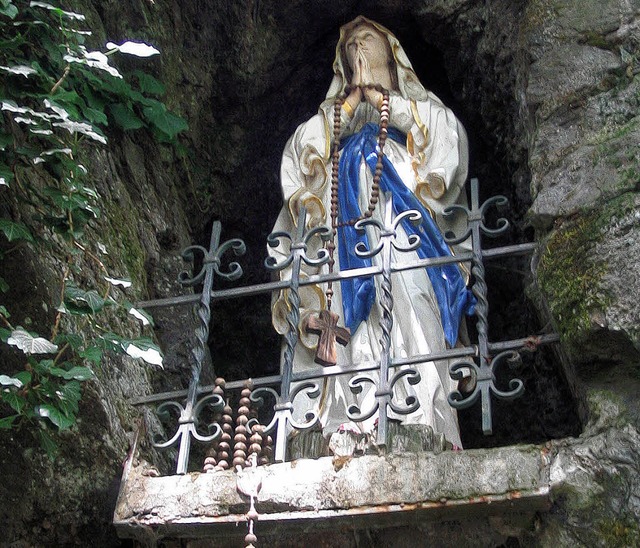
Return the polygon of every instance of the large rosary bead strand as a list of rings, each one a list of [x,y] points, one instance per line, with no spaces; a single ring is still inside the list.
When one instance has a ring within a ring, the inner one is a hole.
[[[254,423],[251,429],[252,434],[250,438],[250,445],[248,451],[249,458],[255,452],[258,464],[261,464],[260,460],[263,448],[263,426]],[[247,466],[250,466],[250,461],[247,459]]]
[[[247,424],[249,421],[249,415],[250,411],[248,405],[242,405],[242,402],[249,399],[248,396],[252,391],[246,388],[242,390],[240,404],[238,411],[238,415],[236,419],[236,424],[234,442],[233,467],[242,466],[244,469],[247,456]]]
[[[258,465],[264,465],[269,463],[269,457],[267,449],[267,440],[268,436],[265,436],[264,430],[264,426],[260,425],[258,429],[257,428],[257,433],[259,433],[261,437],[261,449],[260,453],[258,457]]]
[[[207,456],[204,461],[203,472],[207,473],[215,471],[217,468],[217,461],[216,457],[221,439],[213,440],[211,447],[207,453]],[[213,394],[218,395],[224,400],[224,396],[225,380],[219,376],[214,382],[215,386],[213,390]],[[213,418],[215,423],[222,425],[222,414],[216,413]]]
[[[266,435],[263,439],[263,456],[262,458],[266,459],[265,464],[271,462],[271,457],[273,454],[273,439],[270,435]]]
[[[228,402],[223,409],[222,424],[222,431],[221,440],[218,446],[217,459],[218,462],[216,467],[222,470],[227,470],[230,466],[230,447],[231,435],[233,431],[233,412],[231,407]]]

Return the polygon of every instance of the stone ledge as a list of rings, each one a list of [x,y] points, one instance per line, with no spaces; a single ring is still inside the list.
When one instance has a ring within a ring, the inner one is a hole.
[[[549,504],[549,462],[543,448],[536,446],[519,446],[485,450],[472,450],[439,454],[413,453],[358,457],[339,463],[330,457],[307,459],[261,467],[262,485],[256,506],[260,514],[259,528],[262,534],[274,534],[280,531],[305,531],[337,527],[363,528],[393,526],[415,522],[453,520],[463,515],[465,519],[512,512],[531,516]],[[145,474],[146,464],[129,461],[126,467],[113,521],[122,538],[158,537],[197,538],[244,534],[245,513],[248,509],[248,500],[236,491],[236,472],[229,471],[205,474],[192,473],[181,476],[151,477]]]

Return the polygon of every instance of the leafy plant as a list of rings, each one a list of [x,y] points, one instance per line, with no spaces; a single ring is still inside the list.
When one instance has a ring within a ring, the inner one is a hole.
[[[0,205],[0,232],[9,243],[52,252],[67,265],[60,283],[61,297],[49,339],[14,323],[8,309],[0,304],[0,340],[24,354],[24,368],[14,373],[0,375],[0,429],[35,427],[43,448],[53,457],[57,449],[53,434],[75,425],[81,394],[81,383],[95,379],[94,369],[100,365],[104,352],[121,352],[159,366],[163,359],[157,346],[147,337],[127,339],[102,328],[100,317],[122,313],[145,326],[152,321],[143,311],[137,310],[121,296],[132,283],[127,279],[111,275],[97,255],[91,252],[86,233],[100,214],[101,198],[91,183],[91,174],[81,160],[89,148],[107,145],[106,129],[110,124],[127,131],[147,129],[161,142],[175,142],[176,136],[188,127],[185,121],[168,110],[159,98],[166,92],[164,86],[152,76],[137,70],[125,79],[111,61],[116,54],[148,57],[160,53],[150,45],[129,41],[118,45],[109,41],[102,50],[92,50],[86,45],[92,33],[84,28],[85,16],[39,1],[0,0],[0,194],[6,193],[15,203],[28,204],[32,211],[31,224],[7,217],[9,209]],[[81,260],[96,263],[104,278],[100,287],[85,289],[73,280]],[[54,246],[39,234],[52,230],[60,236]],[[10,285],[0,277],[0,293],[6,293]]]

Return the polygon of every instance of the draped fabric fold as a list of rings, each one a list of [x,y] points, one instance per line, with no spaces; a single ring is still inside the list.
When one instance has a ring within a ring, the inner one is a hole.
[[[379,126],[371,122],[364,125],[360,131],[344,138],[341,144],[342,153],[339,164],[339,181],[338,193],[339,207],[339,223],[360,217],[361,213],[358,200],[360,164],[363,158],[373,174],[377,160],[377,141]],[[417,227],[408,219],[403,219],[400,224],[408,236],[415,235],[420,236],[420,246],[415,250],[420,259],[451,256],[451,252],[433,218],[402,180],[391,163],[385,156],[383,162],[384,167],[379,186],[383,192],[391,192],[395,216],[411,208],[419,211],[423,218]],[[473,315],[476,300],[467,288],[460,271],[456,264],[425,268],[436,296],[441,316],[445,337],[450,346],[454,346],[458,338],[458,329],[463,314]],[[367,320],[375,299],[375,289],[372,277],[361,277],[341,282],[343,307],[345,325],[354,333],[360,323]],[[368,239],[365,233],[360,233],[352,226],[347,225],[338,228],[339,258],[342,270],[355,269],[371,265],[371,259],[359,258],[355,253],[356,244],[361,243],[368,247]],[[388,137],[400,143],[406,142],[406,136],[394,128],[389,128]]]

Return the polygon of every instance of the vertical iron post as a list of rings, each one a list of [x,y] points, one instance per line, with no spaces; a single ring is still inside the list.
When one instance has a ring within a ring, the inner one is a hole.
[[[389,370],[391,346],[391,332],[393,325],[392,311],[393,307],[393,301],[391,279],[391,256],[392,240],[395,236],[392,220],[392,196],[386,195],[384,211],[384,229],[381,234],[382,246],[381,254],[382,264],[382,273],[380,302],[382,309],[382,316],[380,322],[382,332],[380,340],[381,348],[379,376],[380,376],[379,384],[375,394],[378,401],[378,426],[376,444],[383,448],[387,446],[388,422],[388,404],[392,397],[392,391],[389,379]]]
[[[482,427],[484,435],[491,435],[493,431],[491,411],[491,394],[502,399],[513,399],[523,393],[524,387],[521,379],[512,379],[509,384],[510,390],[504,392],[495,386],[495,371],[500,364],[509,359],[514,360],[514,351],[505,351],[494,357],[490,355],[490,346],[488,334],[488,313],[489,309],[481,243],[481,233],[491,237],[497,236],[507,230],[509,224],[506,219],[500,218],[495,229],[488,228],[484,223],[486,210],[492,205],[505,206],[508,202],[504,196],[495,196],[486,200],[483,204],[479,204],[478,180],[474,178],[471,182],[471,209],[458,205],[451,206],[444,211],[446,216],[458,211],[464,212],[467,216],[469,227],[463,236],[449,240],[449,243],[458,243],[466,239],[470,233],[472,240],[472,273],[475,279],[472,291],[477,299],[476,310],[478,338],[478,364],[466,362],[456,362],[449,367],[452,378],[457,379],[462,378],[461,370],[471,368],[476,376],[476,385],[471,394],[465,397],[458,391],[453,392],[448,398],[451,405],[459,409],[470,407],[480,396],[482,415]]]
[[[320,392],[317,382],[302,382],[292,389],[293,362],[298,339],[298,328],[300,317],[300,299],[299,295],[301,262],[315,267],[325,264],[330,259],[326,249],[321,249],[316,258],[307,257],[307,246],[309,241],[317,235],[326,240],[330,233],[328,227],[316,227],[306,232],[306,208],[301,207],[294,236],[285,232],[272,233],[268,238],[268,244],[272,247],[277,247],[283,238],[291,241],[289,253],[279,264],[272,256],[265,263],[268,270],[277,271],[290,267],[291,271],[288,287],[287,301],[289,310],[287,316],[287,332],[285,336],[285,347],[281,373],[280,393],[279,395],[269,388],[259,388],[253,391],[251,398],[258,403],[262,400],[261,394],[268,393],[276,399],[273,418],[265,428],[265,432],[276,431],[274,462],[285,462],[289,431],[290,427],[302,430],[313,427],[319,420],[316,411],[307,411],[307,422],[299,422],[293,419],[293,401],[298,394],[305,391],[310,398],[316,398]]]
[[[242,269],[238,263],[231,263],[229,272],[224,273],[220,271],[221,255],[232,248],[237,256],[245,252],[244,242],[237,239],[229,240],[220,246],[221,223],[217,221],[213,223],[209,250],[199,246],[191,246],[185,249],[182,255],[185,260],[193,260],[195,250],[203,255],[203,267],[196,276],[190,277],[186,272],[180,273],[179,282],[187,287],[203,282],[203,287],[197,312],[199,322],[196,331],[196,339],[192,352],[193,360],[191,368],[191,377],[184,407],[179,402],[169,401],[158,406],[158,414],[166,413],[171,408],[180,411],[178,430],[170,440],[154,444],[157,448],[166,449],[178,443],[179,447],[176,469],[177,474],[187,473],[192,438],[204,443],[212,441],[222,434],[219,425],[212,426],[213,434],[207,435],[199,435],[196,428],[200,412],[206,407],[221,411],[225,403],[218,394],[209,394],[198,401],[198,391],[202,369],[205,360],[211,315],[210,304],[214,273],[227,280],[237,280],[242,274]]]

